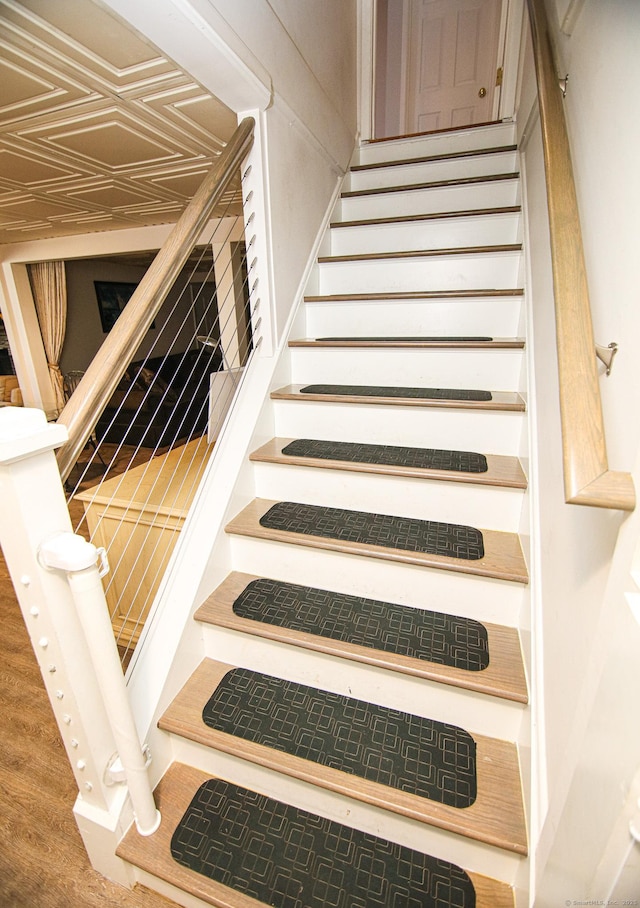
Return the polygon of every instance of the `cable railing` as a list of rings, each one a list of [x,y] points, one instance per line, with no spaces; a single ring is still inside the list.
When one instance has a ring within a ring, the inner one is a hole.
[[[205,218],[211,229],[204,238],[200,230],[192,232],[199,245],[182,255],[186,263],[171,286],[166,282],[163,303],[154,300],[153,311],[129,320],[138,334],[137,345],[126,342],[134,358],[144,339],[145,356],[120,363],[118,379],[107,373],[111,394],[97,391],[93,399],[105,402],[98,412],[80,414],[84,441],[72,462],[63,454],[61,470],[64,476],[75,531],[107,552],[110,569],[103,582],[112,625],[122,660],[127,662],[136,644],[171,559],[176,542],[246,368],[259,342],[258,301],[251,302],[256,260],[252,257],[253,237],[245,234],[244,214],[237,214],[238,192],[227,192],[227,208],[216,207],[215,216]],[[151,304],[138,290],[166,250],[166,243],[134,294],[113,327],[114,333],[131,305],[141,307]],[[216,190],[219,199],[238,174],[238,160],[233,168],[226,168],[225,184]],[[69,401],[81,395],[94,360]],[[97,357],[108,363],[104,350],[111,340],[110,334]],[[143,316],[146,333],[139,328]],[[65,422],[66,407],[59,422]]]
[[[544,0],[527,0],[530,15],[545,163],[556,318],[565,493],[567,503],[626,510],[635,509],[635,490],[631,473],[609,470],[596,355],[577,199],[561,91],[552,52]]]

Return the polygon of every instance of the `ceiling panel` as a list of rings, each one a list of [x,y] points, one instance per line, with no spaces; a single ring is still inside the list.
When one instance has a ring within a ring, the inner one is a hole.
[[[237,116],[107,10],[87,0],[0,0],[0,243],[175,221],[234,131]],[[229,191],[223,203],[239,208],[239,194]]]

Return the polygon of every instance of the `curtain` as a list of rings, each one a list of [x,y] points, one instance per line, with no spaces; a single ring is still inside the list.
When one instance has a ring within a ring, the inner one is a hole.
[[[59,261],[33,263],[29,267],[32,289],[53,390],[58,411],[64,407],[63,377],[59,366],[59,362],[66,331],[67,305],[66,278],[64,262]]]

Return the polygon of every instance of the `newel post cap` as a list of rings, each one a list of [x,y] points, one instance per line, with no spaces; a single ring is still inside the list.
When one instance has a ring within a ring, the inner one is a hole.
[[[68,433],[65,426],[54,423],[48,423],[44,412],[38,409],[14,406],[0,407],[0,465],[8,465],[34,455],[50,451],[64,444],[68,439]]]

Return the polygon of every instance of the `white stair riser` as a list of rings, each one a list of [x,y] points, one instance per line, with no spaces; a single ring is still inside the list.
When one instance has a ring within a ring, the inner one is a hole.
[[[424,135],[383,142],[377,142],[361,145],[357,157],[357,163],[363,164],[433,155],[442,155],[465,151],[516,144],[515,125],[511,123],[503,123],[480,128],[445,132],[438,134]]]
[[[512,206],[520,203],[519,183],[517,179],[465,185],[456,185],[445,187],[425,189],[417,189],[343,198],[339,204],[339,210],[334,219],[345,221],[358,219],[446,212]]]
[[[233,570],[375,599],[420,607],[512,627],[518,626],[524,585],[514,582],[368,557],[344,554],[296,544],[278,543],[245,536],[230,536]]]
[[[524,423],[524,413],[497,411],[476,411],[447,408],[433,408],[367,405],[297,401],[274,401],[276,435],[280,437],[296,437],[380,444],[403,445],[473,451],[484,453],[518,455],[521,449],[521,439]]]
[[[418,163],[393,164],[368,170],[350,172],[345,188],[353,191],[434,181],[518,172],[519,166],[517,151],[507,151],[498,153]]]
[[[355,348],[292,348],[292,383],[325,383],[477,389],[494,390],[518,390],[522,366],[522,350],[428,349],[389,348],[384,350]]]
[[[523,491],[462,483],[409,479],[328,469],[317,469],[277,465],[255,464],[256,493],[260,498],[303,502],[309,504],[469,525],[482,528],[514,532],[519,530],[522,507]]]
[[[520,277],[521,255],[519,251],[513,252],[460,254],[419,258],[321,263],[319,267],[319,294],[401,292],[432,290],[513,289],[519,287]]]
[[[520,213],[502,213],[498,214],[414,221],[405,223],[399,222],[381,225],[344,227],[334,227],[331,231],[331,255],[337,255],[466,247],[481,245],[508,244],[520,242]]]
[[[218,753],[210,749],[176,737],[174,743],[174,759],[200,769],[205,772],[332,820],[451,862],[471,872],[479,873],[512,883],[522,859],[506,851],[408,819],[384,810],[364,804],[226,754]]]
[[[306,332],[307,337],[369,335],[373,336],[393,333],[400,336],[431,335],[472,335],[506,337],[518,337],[521,314],[521,296],[509,297],[405,301],[401,300],[383,301],[369,301],[361,300],[337,303],[325,301],[305,304]]]
[[[393,709],[403,710],[412,714],[459,726],[472,733],[512,740],[517,738],[523,708],[521,704],[390,671],[288,645],[250,636],[232,630],[207,626],[204,630],[206,657],[228,664],[253,670]]]

